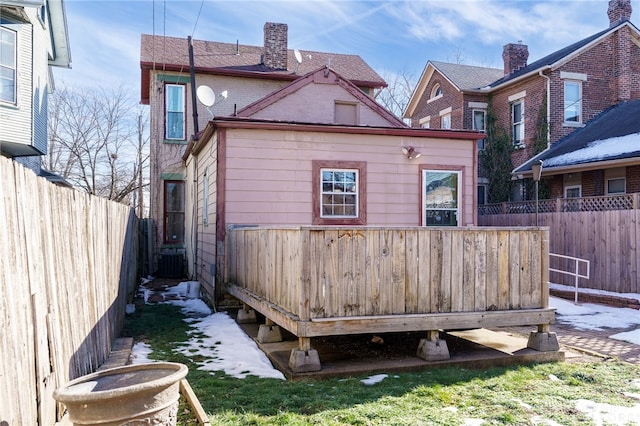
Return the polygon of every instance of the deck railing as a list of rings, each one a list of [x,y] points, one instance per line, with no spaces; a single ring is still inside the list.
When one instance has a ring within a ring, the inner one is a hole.
[[[539,200],[538,205],[538,212],[543,213],[593,211],[622,210],[630,210],[640,208],[640,193],[629,194],[591,197],[571,198],[563,198]],[[536,212],[536,206],[535,201],[524,201],[522,202],[513,202],[481,205],[477,208],[480,215],[519,214]]]
[[[226,280],[248,290],[267,304],[297,317],[302,321],[323,318],[494,311],[548,308],[548,230],[544,228],[385,228],[373,227],[351,228],[321,227],[300,227],[296,228],[235,228],[228,231]]]

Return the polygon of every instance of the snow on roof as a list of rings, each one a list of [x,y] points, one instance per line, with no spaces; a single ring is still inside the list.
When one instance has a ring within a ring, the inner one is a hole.
[[[555,167],[616,159],[623,157],[628,157],[630,153],[637,152],[640,156],[640,133],[635,133],[624,136],[590,142],[585,146],[572,152],[571,152],[548,158],[544,162],[544,167]]]

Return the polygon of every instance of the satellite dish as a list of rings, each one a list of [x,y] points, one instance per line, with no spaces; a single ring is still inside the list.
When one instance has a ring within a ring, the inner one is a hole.
[[[213,106],[215,102],[215,94],[211,88],[207,86],[202,85],[198,87],[196,92],[198,100],[207,107]]]
[[[299,50],[298,49],[294,49],[294,53],[295,59],[298,64],[302,63],[302,56]]]

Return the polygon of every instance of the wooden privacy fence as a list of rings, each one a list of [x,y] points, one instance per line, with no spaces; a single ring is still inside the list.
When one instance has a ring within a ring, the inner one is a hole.
[[[13,161],[0,157],[0,246],[4,248],[0,261],[0,385],[0,425],[51,425],[60,417],[52,394],[55,389],[69,380],[94,371],[109,355],[112,340],[119,336],[124,320],[127,297],[134,289],[136,277],[137,220],[132,210],[127,206],[51,184]]]
[[[368,317],[397,317],[418,314],[465,313],[543,309],[548,308],[548,234],[546,229],[520,228],[374,228],[301,227],[289,229],[277,228],[237,228],[228,231],[227,282],[234,284],[232,294],[250,294],[257,304],[290,321],[311,321],[325,319]],[[347,329],[337,334],[348,334]],[[292,331],[299,336],[300,329]],[[516,321],[526,321],[523,316]]]
[[[580,279],[580,287],[622,293],[640,293],[640,208],[624,210],[582,211],[551,213],[540,213],[538,217],[539,225],[550,228],[550,237],[549,246],[550,252],[588,260],[591,268],[590,279]],[[535,214],[502,214],[478,215],[479,225],[492,227],[501,226],[529,226],[536,221]],[[550,273],[551,282],[573,286],[572,278],[555,273]],[[568,269],[569,264],[563,265],[561,261],[553,266],[558,269]]]

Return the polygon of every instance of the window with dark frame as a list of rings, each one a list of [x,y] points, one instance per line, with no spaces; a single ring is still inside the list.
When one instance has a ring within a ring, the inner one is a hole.
[[[320,225],[366,225],[366,220],[365,198],[366,194],[366,162],[318,160],[313,160],[312,164],[313,182],[313,224]]]
[[[180,244],[184,243],[184,211],[185,207],[184,190],[184,181],[170,181],[164,181],[164,244]]]

